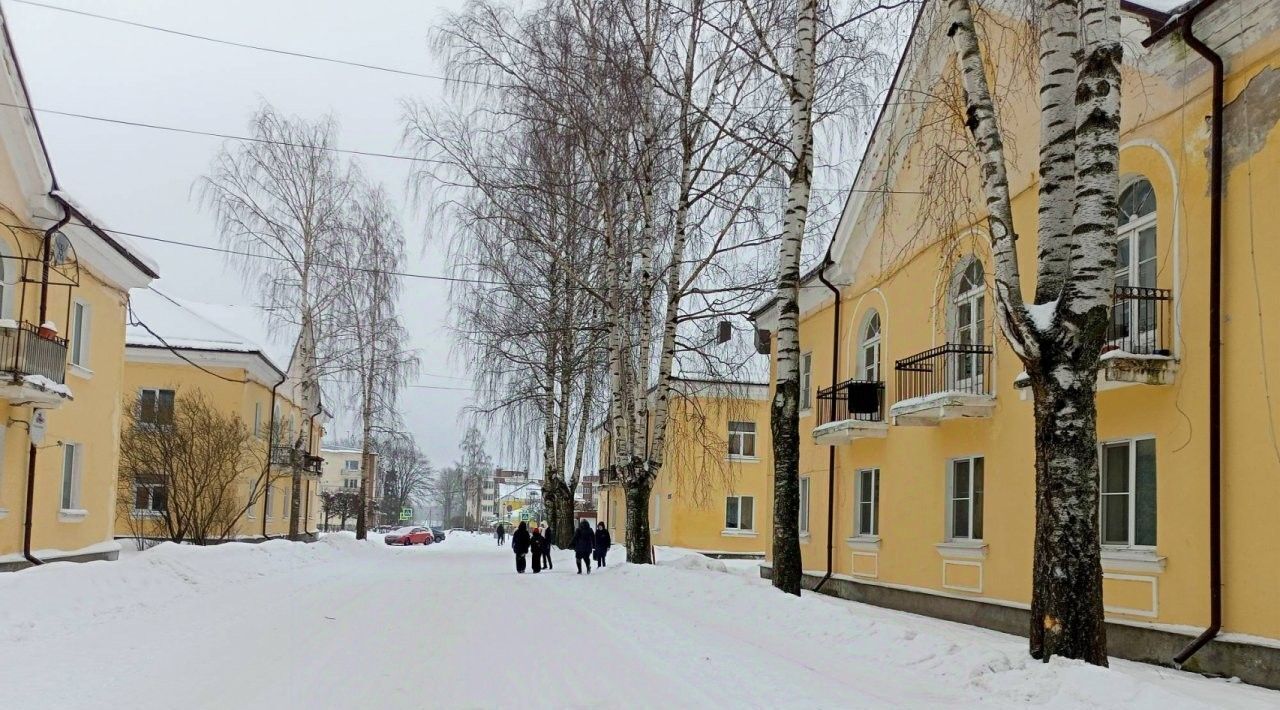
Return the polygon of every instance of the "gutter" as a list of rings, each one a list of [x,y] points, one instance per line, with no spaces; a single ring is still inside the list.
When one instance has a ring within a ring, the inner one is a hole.
[[[840,350],[841,300],[840,290],[825,277],[825,268],[833,263],[831,256],[831,245],[829,245],[823,264],[816,272],[817,278],[832,292],[834,299],[834,309],[832,329],[833,340],[831,373],[834,405],[834,389],[838,382]],[[830,445],[828,460],[827,549],[827,558],[826,573],[812,590],[818,593],[833,573],[834,537],[834,511],[835,489],[836,445]]]
[[[1224,185],[1223,154],[1224,59],[1193,34],[1193,25],[1198,15],[1215,0],[1205,0],[1185,12],[1176,22],[1180,35],[1189,47],[1212,65],[1211,149],[1210,162],[1210,198],[1209,351],[1209,468],[1210,626],[1173,658],[1174,665],[1180,667],[1222,630],[1222,614],[1221,447],[1221,376],[1222,208]]]
[[[28,425],[29,451],[24,513],[23,554],[27,561],[33,565],[42,565],[43,561],[33,555],[31,549],[34,503],[34,492],[38,449],[36,443],[30,440],[30,422]],[[71,213],[62,201],[58,200],[64,207],[64,216],[44,232],[42,251],[42,279],[38,316],[38,324],[44,324],[47,315],[48,276],[53,235],[70,221]],[[36,407],[32,406],[33,420]]]

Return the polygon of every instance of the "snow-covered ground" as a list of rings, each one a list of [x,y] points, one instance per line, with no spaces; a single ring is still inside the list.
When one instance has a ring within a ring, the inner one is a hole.
[[[625,565],[618,547],[613,565],[589,576],[576,576],[570,554],[557,552],[554,571],[516,576],[510,553],[487,538],[455,533],[444,544],[406,549],[359,543],[343,533],[309,546],[285,542],[200,548],[166,545],[113,562],[65,563],[0,576],[0,706],[16,708],[214,708],[697,707],[981,707],[1270,708],[1280,706],[1280,693],[1119,660],[1108,670],[1062,661],[1045,665],[1027,659],[1023,639],[820,596],[791,597],[777,593],[751,573],[751,563],[725,563],[673,550],[660,550],[658,567]]]

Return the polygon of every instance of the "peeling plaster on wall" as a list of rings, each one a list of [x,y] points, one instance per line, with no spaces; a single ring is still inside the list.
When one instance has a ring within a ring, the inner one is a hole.
[[[1247,161],[1264,147],[1269,135],[1280,121],[1280,69],[1269,66],[1254,76],[1234,100],[1226,103],[1224,107],[1225,171],[1229,174],[1234,168]]]

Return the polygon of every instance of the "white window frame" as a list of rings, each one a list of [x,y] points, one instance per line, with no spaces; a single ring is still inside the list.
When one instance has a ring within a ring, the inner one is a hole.
[[[268,485],[264,494],[264,504],[265,516],[268,521],[274,519],[273,505],[274,501],[274,485]]]
[[[1159,235],[1156,226],[1158,205],[1154,205],[1152,211],[1117,227],[1116,241],[1117,255],[1121,249],[1121,243],[1127,239],[1127,266],[1121,267],[1117,258],[1115,279],[1116,285],[1139,288],[1156,288],[1158,282],[1159,256]],[[1151,331],[1136,331],[1140,326],[1138,319],[1137,302],[1129,301],[1124,304],[1130,310],[1127,315],[1129,331],[1122,339],[1138,340],[1142,338],[1141,333]],[[1152,228],[1152,252],[1149,258],[1141,259],[1140,240],[1142,232],[1149,228]],[[1150,284],[1141,283],[1141,265],[1149,262],[1155,264]],[[1144,177],[1139,177],[1127,183],[1121,191],[1121,195],[1138,184],[1145,181],[1151,188],[1154,197],[1154,186]],[[1160,324],[1152,323],[1153,328],[1157,328]],[[1112,316],[1112,328],[1114,328],[1114,316]]]
[[[801,353],[800,362],[800,411],[807,412],[811,410],[813,401],[812,380],[812,351]]]
[[[357,459],[349,459],[344,462],[344,471],[360,471],[360,461]]]
[[[69,329],[70,339],[68,356],[70,364],[84,372],[92,372],[89,363],[91,353],[92,307],[81,299],[77,298],[72,301],[71,316],[71,323]]]
[[[859,373],[864,381],[881,382],[882,362],[882,354],[881,345],[884,324],[877,311],[873,309],[865,316],[860,330],[861,342],[859,349],[858,360]],[[867,331],[874,319],[879,324],[874,335],[867,337]]]
[[[880,468],[865,468],[855,471],[854,490],[854,527],[855,537],[870,538],[879,537],[879,516],[878,512],[879,498]],[[869,500],[863,499],[863,481],[866,476],[871,476],[871,487]],[[868,514],[869,524],[866,531],[863,530],[863,506],[870,508]]]
[[[261,438],[263,437],[262,424],[262,402],[258,401],[254,403],[254,423],[253,432],[255,436]]]
[[[0,318],[14,320],[19,320],[22,316],[17,312],[16,293],[16,288],[19,282],[21,270],[16,261],[12,259],[11,249],[6,245],[0,242]],[[9,276],[11,271],[13,275],[11,279]]]
[[[82,491],[83,467],[83,444],[76,442],[63,442],[63,458],[61,470],[60,503],[60,512],[67,513],[75,513],[83,510]]]
[[[161,422],[150,422],[142,420],[143,411],[142,406],[142,402],[145,394],[149,392],[154,393],[155,409],[157,415],[160,411],[160,393],[164,392],[168,392],[172,394],[172,404],[171,417],[176,415],[176,396],[177,392],[176,389],[156,387],[139,388],[138,398],[139,404],[139,423],[148,426],[158,426]]]
[[[1153,551],[1157,549],[1159,530],[1159,514],[1156,508],[1155,533],[1157,544],[1136,544],[1138,491],[1137,486],[1137,442],[1151,440],[1155,459],[1156,499],[1157,506],[1159,499],[1159,459],[1154,449],[1156,436],[1152,435],[1140,435],[1134,437],[1103,441],[1098,444],[1099,478],[1099,508],[1098,513],[1100,545],[1106,550],[1134,550]],[[1127,497],[1127,539],[1126,543],[1103,542],[1105,534],[1104,504],[1106,496],[1118,496],[1123,495]],[[1105,473],[1104,468],[1106,464],[1105,452],[1108,447],[1126,446],[1127,450],[1128,480],[1128,490],[1123,493],[1104,493]]]
[[[798,527],[800,536],[808,536],[810,531],[810,512],[809,508],[811,489],[811,478],[807,476],[800,478],[798,491],[799,505]]]
[[[726,508],[725,531],[732,533],[747,533],[755,531],[754,523],[756,507],[754,503],[756,497],[747,495],[731,495],[726,497]],[[745,499],[750,499],[752,503],[751,508],[751,519],[749,527],[743,527],[742,522],[742,501]],[[732,503],[735,507],[735,517],[736,521],[735,525],[731,527],[728,522],[728,506]]]
[[[755,422],[733,420],[728,422],[728,458],[732,460],[754,460],[758,458],[757,440],[758,428]],[[748,431],[734,431],[734,425],[748,425],[752,428]],[[750,453],[745,453],[748,440],[750,441]],[[735,454],[735,440],[737,444],[737,451]]]
[[[654,497],[653,530],[658,532],[661,528],[661,519],[662,497],[661,493],[655,493]]]
[[[985,345],[985,285],[986,269],[980,260],[974,257],[964,263],[958,274],[955,288],[956,292],[951,305],[953,315],[952,340],[956,345]],[[978,391],[982,388],[986,375],[984,358],[980,353],[960,354],[956,362],[954,376],[956,389]],[[969,269],[976,263],[982,270],[983,279],[981,283],[973,284],[968,290],[960,291],[960,287],[965,283]],[[969,322],[968,326],[962,326],[960,316],[962,312],[968,312]],[[967,366],[970,372],[969,376],[962,376],[961,369]],[[969,341],[965,342],[963,334],[967,329]]]
[[[986,527],[985,510],[986,491],[985,458],[982,454],[952,458],[947,463],[946,474],[946,540],[950,542],[982,542]],[[954,505],[957,500],[968,500],[968,524],[967,535],[955,535]],[[969,468],[968,485],[963,497],[958,497],[959,493],[955,489],[956,464],[967,463]],[[982,501],[975,503],[977,488],[975,470],[977,461],[982,461]],[[975,510],[981,510],[983,523],[980,534],[975,535]]]

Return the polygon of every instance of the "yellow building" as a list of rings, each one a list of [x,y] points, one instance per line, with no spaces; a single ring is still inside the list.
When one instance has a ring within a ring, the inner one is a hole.
[[[222,414],[238,416],[260,442],[259,458],[270,468],[250,473],[236,485],[239,507],[246,509],[232,537],[244,539],[289,535],[293,466],[302,469],[298,531],[313,537],[322,518],[316,495],[320,488],[321,456],[312,454],[319,451],[326,416],[317,398],[308,398],[301,382],[303,348],[271,349],[265,332],[254,338],[242,333],[262,325],[260,312],[251,307],[204,304],[175,298],[155,290],[139,289],[132,293],[130,306],[134,321],[127,330],[124,371],[124,396],[130,405],[140,403],[140,417],[154,417],[158,423],[173,416],[174,401],[181,393],[198,392]],[[136,536],[159,511],[166,497],[162,482],[133,482],[132,504],[120,505],[116,536]],[[164,536],[158,528],[152,535]]]
[[[940,110],[936,102],[905,98],[943,95],[954,51],[943,30],[918,22],[831,242],[825,277],[839,286],[839,304],[811,273],[801,297],[802,370],[816,385],[801,422],[800,476],[811,488],[808,516],[815,534],[801,544],[808,587],[831,572],[823,591],[867,602],[1025,634],[1028,627],[1034,516],[1033,416],[1019,361],[992,326],[991,262],[977,187],[965,184],[973,222],[955,234],[938,234],[922,216],[929,210],[925,172],[936,145],[920,127]],[[1126,3],[1119,249],[1115,313],[1099,379],[1097,428],[1102,482],[1101,524],[1105,606],[1112,654],[1165,664],[1211,622],[1211,487],[1209,366],[1215,344],[1210,341],[1211,132],[1213,74],[1209,63],[1187,47],[1179,24]],[[1273,509],[1280,498],[1280,395],[1280,261],[1280,223],[1266,216],[1280,173],[1280,4],[1245,0],[1207,0],[1192,27],[1226,61],[1222,291],[1222,628],[1219,638],[1192,658],[1189,666],[1280,688],[1280,613],[1273,600],[1280,581],[1280,518]],[[1009,89],[1000,122],[1018,148],[1009,170],[1023,277],[1034,274],[1038,127],[1037,87],[1007,54],[995,55],[993,75]],[[986,49],[1016,47],[1010,23],[989,23]],[[772,330],[775,314],[767,307],[756,315],[759,328]],[[833,565],[827,569],[829,524]],[[834,495],[834,520],[825,513]]]
[[[772,535],[772,476],[769,429],[768,385],[683,378],[674,380],[664,463],[654,485],[648,510],[652,544],[692,549],[715,556],[764,556]],[[598,514],[617,544],[625,542],[626,518],[625,494],[608,472],[608,436],[601,440],[602,471]]]
[[[124,238],[102,229],[60,191],[33,115],[8,108],[0,112],[0,388],[5,426],[0,427],[0,570],[17,569],[39,561],[114,559],[120,549],[113,536],[123,368],[125,307],[129,288],[146,286],[157,275],[155,265]],[[30,105],[12,49],[0,32],[0,102],[13,106]]]

